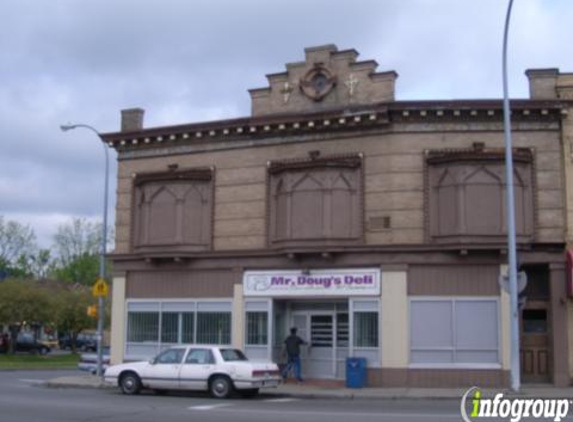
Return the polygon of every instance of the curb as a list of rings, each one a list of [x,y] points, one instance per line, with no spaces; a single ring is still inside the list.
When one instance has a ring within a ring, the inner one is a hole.
[[[373,392],[362,392],[359,390],[355,392],[347,391],[338,392],[334,391],[322,391],[318,390],[310,391],[282,391],[278,389],[274,390],[263,390],[259,396],[269,398],[284,398],[335,400],[384,400],[388,401],[403,400],[417,401],[421,400],[444,401],[458,401],[462,398],[459,392],[448,394],[448,391],[441,394],[432,395],[430,390],[429,394],[419,393],[411,393],[407,391],[400,392],[384,393],[378,395]],[[73,380],[58,379],[48,380],[36,385],[47,388],[62,389],[94,389],[109,390],[118,388],[117,386],[111,385],[94,379],[86,378],[85,379]],[[503,390],[485,390],[484,393],[489,396],[499,393],[503,394],[506,399],[521,398],[561,399],[566,398],[570,399],[573,393],[569,397],[569,391],[550,392],[550,390],[540,391],[521,391],[518,393],[508,390]]]
[[[268,390],[260,392],[260,397],[271,398],[285,397],[285,398],[310,399],[337,400],[387,400],[391,401],[398,400],[459,400],[459,396],[419,396],[397,395],[375,396],[377,395],[362,395],[358,393],[303,392],[295,392],[272,390]],[[118,387],[101,382],[99,383],[86,383],[67,381],[49,380],[37,385],[45,388],[62,389],[106,389],[108,390],[118,388]]]
[[[417,401],[420,400],[437,400],[450,401],[454,400],[458,401],[462,398],[459,394],[451,395],[418,395],[400,394],[396,393],[392,394],[382,394],[378,395],[365,393],[366,394],[361,394],[359,389],[356,393],[352,392],[317,392],[313,391],[305,392],[301,392],[267,391],[261,392],[261,396],[271,397],[274,396],[288,397],[304,399],[317,399],[334,400],[338,399],[347,400],[384,400],[388,401],[405,400]]]

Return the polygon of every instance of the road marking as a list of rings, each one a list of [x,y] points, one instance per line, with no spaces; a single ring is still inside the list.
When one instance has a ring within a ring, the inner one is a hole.
[[[274,399],[266,399],[263,401],[268,402],[280,403],[287,402],[292,402],[297,400],[298,399],[290,398],[278,398]]]
[[[223,405],[205,406],[199,406],[191,407],[188,409],[199,410],[213,410],[221,412],[260,414],[273,414],[305,416],[313,415],[314,416],[324,416],[341,417],[347,419],[350,417],[389,417],[397,419],[400,418],[413,418],[436,419],[440,420],[447,419],[453,419],[460,420],[460,414],[441,414],[419,413],[402,413],[368,412],[351,413],[311,411],[295,411],[254,409],[244,409],[240,408],[226,409],[220,407],[228,405],[223,404]]]
[[[45,380],[37,379],[19,379],[20,382],[28,383],[33,384],[41,384],[45,383]]]
[[[213,405],[205,405],[193,406],[187,408],[190,410],[211,410],[227,406],[230,406],[230,404],[215,404]]]

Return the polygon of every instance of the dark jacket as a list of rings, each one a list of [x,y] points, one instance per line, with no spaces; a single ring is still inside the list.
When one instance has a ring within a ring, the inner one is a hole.
[[[304,340],[303,340],[295,334],[292,334],[287,337],[285,341],[286,349],[288,355],[292,355],[297,356],[300,354],[300,345],[301,345],[305,344]]]

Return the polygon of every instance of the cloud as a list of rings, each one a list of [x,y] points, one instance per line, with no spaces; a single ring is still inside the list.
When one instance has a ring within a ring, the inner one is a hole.
[[[155,126],[245,116],[251,111],[247,89],[268,85],[265,74],[283,71],[285,63],[304,60],[304,47],[332,43],[342,49],[356,48],[364,59],[376,59],[382,70],[396,70],[400,76],[397,83],[397,99],[501,98],[501,45],[506,2],[487,0],[473,2],[454,0],[357,0],[350,2],[294,0],[195,1],[173,0],[84,0],[26,0],[2,3],[3,24],[0,28],[0,135],[3,163],[0,169],[0,214],[31,224],[45,243],[62,216],[98,217],[102,203],[103,153],[97,137],[89,131],[60,132],[59,125],[68,122],[88,123],[105,133],[119,129],[119,109],[138,106],[146,109],[146,126]],[[566,53],[573,40],[570,24],[573,14],[569,0],[521,0],[515,3],[510,32],[510,91],[513,97],[527,97],[529,88],[523,70],[534,67],[560,67],[562,71],[573,71],[573,56]]]

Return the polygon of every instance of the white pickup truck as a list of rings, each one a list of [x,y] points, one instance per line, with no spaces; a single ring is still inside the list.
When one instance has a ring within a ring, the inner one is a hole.
[[[227,398],[235,391],[244,396],[253,396],[258,394],[260,388],[277,387],[281,380],[278,366],[274,363],[256,362],[250,362],[240,350],[226,347],[197,345],[185,345],[173,347],[164,351],[149,361],[134,362],[110,366],[104,372],[104,382],[119,386],[123,394],[137,394],[144,388],[151,389],[159,393],[169,390],[186,390],[209,391],[214,398]]]

